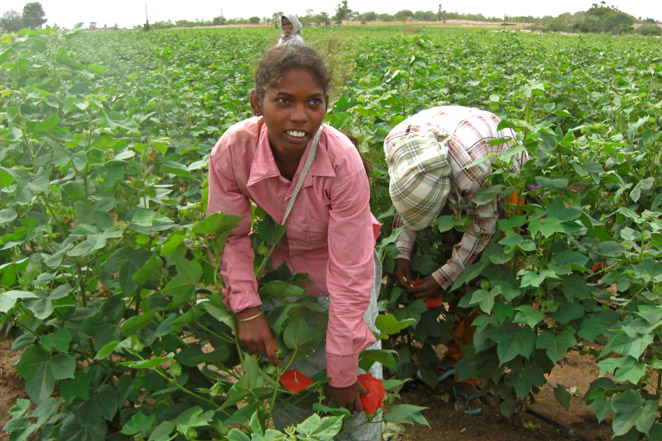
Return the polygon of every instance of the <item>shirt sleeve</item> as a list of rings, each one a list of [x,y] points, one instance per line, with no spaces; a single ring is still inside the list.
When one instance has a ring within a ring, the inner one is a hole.
[[[465,167],[473,161],[474,157],[465,157],[458,165],[458,171],[453,177],[454,184],[461,199],[460,203],[465,206],[465,214],[471,221],[458,244],[454,245],[450,259],[440,268],[431,275],[445,291],[456,281],[465,270],[487,246],[496,232],[499,215],[497,202],[496,198],[487,204],[478,205],[476,201],[476,194],[483,186],[492,171],[492,167],[485,163],[470,167]],[[450,152],[467,152],[467,148],[461,145],[460,138],[456,137],[449,142],[456,144],[450,146]],[[478,142],[485,142],[483,139]]]
[[[433,277],[442,288],[446,290],[459,278],[468,265],[474,262],[477,256],[486,248],[496,231],[498,220],[498,211],[496,207],[496,201],[479,206],[475,205],[475,199],[472,197],[470,201],[474,203],[473,207],[467,209],[467,215],[473,219],[458,244],[453,247],[451,258],[440,268],[432,274]]]
[[[393,219],[392,228],[395,229],[402,227],[402,229],[395,243],[395,245],[398,251],[398,255],[394,258],[402,258],[411,261],[411,254],[413,250],[417,234],[416,230],[411,229],[405,226],[400,215],[396,212]]]
[[[360,352],[377,340],[362,317],[369,305],[374,275],[374,247],[375,243],[372,217],[369,206],[369,182],[362,167],[351,177],[340,180],[333,186],[330,196],[330,214],[328,232],[329,262],[327,268],[327,285],[330,303],[326,345],[327,373],[330,379],[330,385],[336,387],[348,387],[357,381],[358,358]]]
[[[224,144],[224,138],[220,139],[210,157],[209,168],[209,187],[207,215],[219,212],[235,215],[242,217],[239,225],[232,230],[225,244],[219,266],[224,285],[222,291],[225,303],[231,311],[236,313],[248,308],[262,305],[257,290],[257,281],[253,269],[254,254],[249,236],[251,217],[251,209],[249,199],[241,191],[233,173],[231,153]]]

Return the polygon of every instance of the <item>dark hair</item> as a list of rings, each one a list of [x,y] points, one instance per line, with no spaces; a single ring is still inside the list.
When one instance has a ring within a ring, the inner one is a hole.
[[[259,99],[263,99],[265,94],[268,89],[277,85],[283,78],[286,72],[293,69],[305,69],[315,77],[326,95],[328,89],[329,79],[323,60],[315,50],[305,45],[296,43],[292,43],[274,47],[264,54],[259,64],[255,74],[255,89]]]

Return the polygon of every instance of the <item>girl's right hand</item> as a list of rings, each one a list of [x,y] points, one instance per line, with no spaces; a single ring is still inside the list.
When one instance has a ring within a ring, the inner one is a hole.
[[[278,366],[277,351],[277,345],[275,337],[265,316],[262,314],[254,319],[244,322],[238,321],[237,326],[237,330],[239,342],[247,348],[250,353],[258,353],[269,359],[274,366]],[[242,311],[237,314],[238,319],[243,319],[254,316],[260,312],[259,307],[253,307]]]
[[[410,263],[407,259],[399,258],[395,260],[395,265],[393,273],[394,279],[396,285],[406,290],[411,287],[412,279],[410,269]]]

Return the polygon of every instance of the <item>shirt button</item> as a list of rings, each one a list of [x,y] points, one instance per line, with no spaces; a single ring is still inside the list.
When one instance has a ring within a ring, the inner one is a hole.
[[[296,245],[296,241],[292,241],[292,245]]]
[[[297,259],[298,257],[299,256],[294,256],[293,259]]]

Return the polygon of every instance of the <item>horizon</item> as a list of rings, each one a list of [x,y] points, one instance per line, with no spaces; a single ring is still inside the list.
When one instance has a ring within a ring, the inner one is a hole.
[[[95,0],[45,0],[37,2],[42,5],[47,20],[46,25],[71,28],[81,21],[88,26],[93,22],[99,27],[112,27],[133,28],[144,24],[146,15],[149,23],[181,21],[198,22],[210,21],[219,16],[232,20],[247,19],[255,17],[270,19],[275,12],[290,12],[299,16],[314,15],[325,12],[332,17],[340,0],[317,2],[315,10],[301,0],[290,0],[285,10],[279,9],[274,10],[273,3],[259,0],[250,4],[233,3],[216,0],[190,0],[185,4],[172,0],[147,0],[143,2],[135,2],[131,0],[117,0],[111,4]],[[539,19],[549,16],[554,17],[567,13],[573,14],[590,9],[593,4],[600,4],[594,0],[558,0],[553,3],[536,5],[520,0],[506,0],[496,5],[486,0],[475,0],[471,2],[463,2],[456,0],[441,3],[419,0],[410,0],[405,8],[400,6],[386,5],[375,0],[348,0],[349,9],[361,13],[371,12],[393,15],[401,10],[432,12],[436,13],[439,7],[447,13],[455,13],[463,15],[481,15],[486,18],[506,19],[504,17],[531,17]],[[613,7],[640,20],[651,18],[657,22],[662,21],[662,2],[658,5],[652,5],[642,0],[616,0],[602,5]],[[5,3],[0,11],[0,15],[12,10],[20,13],[25,5],[31,1],[11,1]]]

